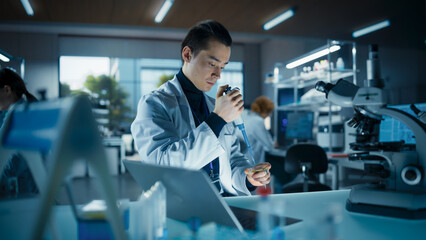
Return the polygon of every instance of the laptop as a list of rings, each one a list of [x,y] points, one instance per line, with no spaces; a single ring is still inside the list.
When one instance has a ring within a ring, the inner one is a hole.
[[[166,188],[167,202],[167,217],[185,222],[192,217],[196,216],[201,219],[201,223],[214,222],[220,225],[228,226],[237,228],[240,232],[244,232],[244,229],[255,230],[256,215],[257,211],[228,206],[216,187],[211,183],[210,179],[204,171],[192,170],[167,166],[149,164],[138,161],[123,160],[123,164],[143,190],[148,190],[156,181],[161,181]],[[286,218],[286,225],[301,221],[297,219]]]

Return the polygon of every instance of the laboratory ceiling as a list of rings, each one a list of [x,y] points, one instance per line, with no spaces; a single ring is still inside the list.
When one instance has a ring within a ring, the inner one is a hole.
[[[158,24],[154,22],[154,17],[162,5],[163,0],[29,0],[34,10],[34,16],[28,16],[23,7],[20,0],[0,0],[0,23],[37,23],[96,24],[118,26],[185,30],[199,21],[206,19],[214,19],[223,23],[231,32],[266,37],[292,37],[351,40],[353,31],[386,19],[391,20],[391,26],[376,32],[356,39],[357,42],[369,44],[373,42],[384,45],[403,47],[425,48],[426,33],[425,0],[260,0],[175,0],[171,9],[162,22]],[[268,20],[290,8],[296,8],[295,16],[268,31],[262,30],[262,25]]]

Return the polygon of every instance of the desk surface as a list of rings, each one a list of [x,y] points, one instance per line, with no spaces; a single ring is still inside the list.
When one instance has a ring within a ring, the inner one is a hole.
[[[104,137],[106,138],[102,138],[102,142],[104,145],[105,146],[113,146],[120,147],[122,143],[122,141],[121,137]]]
[[[324,229],[324,225],[319,221],[331,206],[341,206],[341,222],[337,224],[335,229],[338,239],[373,239],[377,240],[386,239],[423,239],[426,235],[426,220],[409,220],[355,213],[349,212],[344,209],[344,205],[349,194],[349,190],[340,190],[336,191],[287,194],[277,194],[269,196],[272,204],[278,202],[285,202],[285,216],[302,219],[304,221],[284,227],[287,239],[297,239],[310,238],[321,239],[325,236],[319,232]],[[2,201],[0,204],[0,239],[28,239],[29,225],[34,217],[31,213],[36,205],[33,203],[24,205],[18,201],[9,202]],[[67,239],[77,239],[77,225],[69,206],[56,206],[53,211],[58,227],[60,235]],[[229,205],[256,210],[260,196],[252,196],[250,197],[238,197],[224,198]],[[167,221],[169,232],[169,238],[173,238],[189,234],[186,225],[170,219]],[[9,208],[15,207],[15,211]]]
[[[332,206],[340,206],[341,212],[341,222],[336,225],[336,234],[339,239],[372,239],[376,240],[385,239],[424,239],[426,235],[426,220],[409,220],[348,212],[345,208],[345,204],[351,190],[339,190],[335,191],[286,194],[276,194],[270,196],[271,203],[285,201],[285,215],[289,217],[298,218],[304,221],[284,227],[287,236],[291,239],[300,239],[306,237],[309,233],[308,238],[316,235],[318,226],[321,226],[320,220]],[[253,196],[251,197],[242,197],[226,198],[226,201],[229,205],[256,210],[260,196]]]
[[[35,219],[35,211],[39,203],[37,198],[27,199],[9,201],[0,200],[0,239],[8,240],[9,239],[18,240],[22,239],[23,240],[31,239],[31,224]],[[68,239],[77,240],[78,238],[77,221],[76,221],[70,206],[66,205],[62,205],[53,207],[53,221],[57,232],[60,237],[56,239]],[[186,224],[172,219],[167,219],[167,225],[169,233],[168,236],[171,240],[181,236],[190,236],[190,232],[187,228]],[[43,239],[55,239],[47,228]]]
[[[276,148],[271,149],[273,150],[268,151],[268,154],[275,156],[281,157],[285,157],[286,155],[286,150],[284,149]]]

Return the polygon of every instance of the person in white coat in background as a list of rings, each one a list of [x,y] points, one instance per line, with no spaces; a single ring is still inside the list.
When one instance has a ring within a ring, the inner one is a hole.
[[[250,109],[245,109],[241,116],[244,122],[246,134],[253,152],[254,160],[257,164],[265,162],[265,151],[271,151],[278,144],[274,142],[271,135],[265,126],[265,119],[270,116],[274,108],[273,102],[268,98],[264,96],[260,96],[251,104]],[[241,131],[238,135],[241,145],[241,150],[245,153],[247,157],[251,157],[247,148],[247,144],[244,139],[243,134],[242,136]]]
[[[208,20],[191,27],[181,45],[182,68],[172,79],[150,93],[142,97],[138,105],[137,116],[131,126],[131,131],[142,161],[150,163],[192,169],[204,169],[223,196],[249,195],[258,186],[262,186],[270,182],[270,164],[266,163],[254,166],[241,152],[236,133],[236,128],[233,122],[243,111],[243,103],[242,96],[237,90],[225,95],[224,91],[228,85],[220,86],[215,99],[204,94],[213,87],[230,58],[232,39],[225,27],[216,21]]]

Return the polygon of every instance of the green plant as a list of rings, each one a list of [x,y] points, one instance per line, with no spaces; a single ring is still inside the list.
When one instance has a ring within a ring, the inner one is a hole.
[[[160,76],[158,85],[156,86],[159,87],[166,82],[174,78],[174,75],[168,75],[164,74]]]
[[[119,85],[117,81],[112,77],[106,75],[102,75],[95,77],[93,75],[89,75],[86,79],[84,86],[90,91],[90,95],[95,105],[101,106],[105,106],[108,111],[107,117],[109,121],[106,125],[110,130],[118,130],[123,123],[130,123],[131,118],[126,116],[130,111],[130,107],[127,106],[126,103],[128,95]]]

